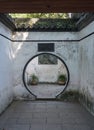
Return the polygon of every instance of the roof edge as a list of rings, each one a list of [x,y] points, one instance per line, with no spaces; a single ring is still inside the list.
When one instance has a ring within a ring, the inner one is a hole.
[[[9,15],[0,13],[0,22],[1,22],[12,31],[14,31],[16,28],[14,23],[12,19]]]
[[[94,21],[94,13],[83,13],[81,17],[79,19],[76,24],[78,28],[78,31],[80,31],[87,26],[92,22]]]
[[[75,32],[80,31],[93,21],[94,21],[94,13],[83,13],[83,15],[78,19],[76,23],[77,27],[76,29],[66,29],[68,28],[64,29],[60,28],[62,29],[57,29],[53,28],[55,29],[50,28],[44,29],[46,28],[39,28],[41,29],[37,28],[39,29],[24,28],[16,28],[16,27],[12,18],[7,14],[0,13],[0,21],[5,25],[12,31],[20,31],[18,32],[22,31],[26,32],[27,31],[31,32],[29,31],[34,32],[32,31],[36,32],[40,31],[38,32],[57,32],[55,31],[60,32],[65,32],[69,31],[70,32],[74,31]]]

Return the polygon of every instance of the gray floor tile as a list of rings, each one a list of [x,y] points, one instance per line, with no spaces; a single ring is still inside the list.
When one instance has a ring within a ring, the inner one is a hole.
[[[75,125],[69,124],[64,125],[66,124],[64,124],[62,128],[64,129],[62,130],[91,130],[90,127],[91,126],[85,125],[77,125],[73,124]]]
[[[47,125],[45,126],[45,130],[63,130],[61,126],[62,125],[57,125],[53,124],[55,125]]]
[[[4,130],[2,129],[5,128],[5,130],[94,130],[94,117],[81,106],[80,104],[76,103],[51,101],[28,101],[16,101],[12,103],[10,107],[8,107],[4,113],[0,116],[0,130]]]
[[[31,124],[30,130],[44,130],[45,128],[45,126],[43,125],[37,124],[33,124],[32,126]]]
[[[19,124],[31,124],[31,118],[22,118],[22,117],[18,119],[16,123]]]
[[[6,125],[4,128],[4,130],[30,130],[30,125]]]

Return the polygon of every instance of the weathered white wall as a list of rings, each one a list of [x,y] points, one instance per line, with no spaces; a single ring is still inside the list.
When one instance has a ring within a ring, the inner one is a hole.
[[[40,42],[32,42],[28,41],[30,42],[15,42],[13,43],[14,57],[14,66],[15,72],[14,70],[15,82],[14,92],[16,97],[17,97],[17,93],[20,91],[19,97],[23,97],[25,94],[26,96],[25,92],[27,92],[27,90],[25,90],[22,79],[22,75],[23,69],[28,60],[34,56],[40,53],[39,51],[38,53],[38,43]],[[69,84],[68,89],[77,90],[79,89],[79,66],[78,61],[79,57],[78,52],[79,44],[76,42],[54,42],[55,46],[55,51],[52,53],[58,56],[65,61],[65,62],[69,69],[70,75],[70,80]],[[73,40],[77,39],[77,33],[71,32],[72,33],[66,32],[32,32],[17,32],[13,37],[14,41],[15,39],[18,40]],[[24,94],[23,93],[22,94],[20,90],[24,89]],[[47,42],[43,43],[46,44],[46,43]]]
[[[32,61],[31,60],[27,67],[26,70],[26,81],[28,82],[31,75],[35,74],[38,78],[39,80],[39,82],[55,83],[56,83],[59,75],[62,74],[66,74],[67,77],[67,74],[68,76],[67,71],[64,64],[58,59],[57,58],[57,63],[55,64],[50,64],[52,65],[48,64],[41,64],[43,65],[39,64],[38,63],[38,57],[40,56],[35,57]]]
[[[80,88],[81,98],[82,98],[81,100],[89,109],[90,110],[94,112],[94,34],[91,35],[84,39],[79,43],[79,66],[80,76],[79,74],[80,80]],[[93,22],[90,24],[82,30],[81,31],[80,33],[79,31],[79,37],[83,37],[93,32],[94,30],[94,22]]]
[[[5,38],[1,36],[0,37],[0,113],[5,109],[12,100],[13,98],[13,68],[12,70],[13,66],[12,55],[11,42]],[[0,24],[0,34],[2,34],[10,38],[11,36],[11,31],[5,26],[1,23]]]
[[[25,33],[21,32],[16,32],[16,35],[13,35],[13,39],[18,40],[78,40],[78,33],[72,32],[23,32]]]

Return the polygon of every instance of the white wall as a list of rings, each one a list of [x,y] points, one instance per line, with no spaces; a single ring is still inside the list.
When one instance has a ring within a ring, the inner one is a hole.
[[[83,95],[83,99],[81,99],[84,105],[85,105],[90,109],[88,110],[94,111],[94,34],[91,35],[84,39],[79,43],[79,66],[80,76],[79,74],[80,80],[80,90],[79,90],[82,95]],[[82,37],[83,37],[93,32],[94,30],[94,22],[93,22],[90,24],[82,30],[81,31],[80,33],[79,31],[79,36]]]
[[[1,36],[0,37],[0,113],[5,109],[12,100],[13,98],[13,68],[12,70],[13,66],[12,55],[11,42],[5,38]],[[11,36],[11,31],[1,23],[0,24],[0,34],[2,34],[10,38]]]
[[[57,63],[55,64],[47,64],[49,65],[45,64],[40,65],[42,64],[38,64],[38,57],[40,56],[38,56],[34,58],[28,65],[26,69],[26,82],[28,78],[29,81],[30,75],[34,74],[38,77],[39,81],[39,82],[43,82],[46,83],[44,82],[51,83],[56,83],[59,75],[62,74],[66,74],[67,77],[67,74],[68,76],[67,71],[63,63],[58,59],[57,58]]]
[[[78,40],[78,33],[72,32],[16,32],[16,35],[13,36],[13,39],[18,40],[27,40],[25,39],[30,40]]]
[[[17,94],[20,90],[20,88],[27,92],[28,91],[24,89],[23,80],[22,82],[22,77],[23,69],[28,60],[34,56],[38,54],[40,54],[40,52],[38,52],[38,43],[40,42],[15,42],[13,43],[14,57],[14,67],[15,71],[14,72],[15,84],[14,91],[16,98],[17,96]],[[78,42],[54,42],[55,46],[55,51],[52,53],[58,56],[65,61],[65,62],[69,69],[70,75],[70,80],[69,84],[68,89],[77,90],[79,89],[79,65],[78,61],[79,57],[78,50],[79,46]],[[15,39],[28,40],[70,40],[77,40],[77,33],[71,32],[21,32],[17,32],[13,37],[14,41]],[[20,93],[19,96],[22,97],[25,95],[22,93]],[[43,43],[46,44],[46,43],[47,42]]]

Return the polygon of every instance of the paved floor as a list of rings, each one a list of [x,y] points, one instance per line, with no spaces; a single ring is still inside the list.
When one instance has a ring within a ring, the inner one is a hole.
[[[12,103],[12,104],[0,117],[0,130],[94,130],[94,117],[89,114],[80,104],[76,103],[61,102],[51,101],[16,101]]]
[[[44,98],[42,99],[47,98],[51,98],[51,99],[56,97],[56,96],[62,92],[65,87],[66,86],[55,84],[40,84],[36,85],[28,86],[28,88],[31,92],[37,96],[37,98]]]

